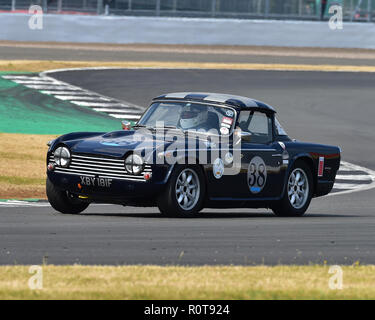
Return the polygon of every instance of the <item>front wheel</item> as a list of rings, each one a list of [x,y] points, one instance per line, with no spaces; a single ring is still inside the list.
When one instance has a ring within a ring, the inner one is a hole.
[[[47,177],[46,186],[46,192],[48,200],[52,207],[57,211],[64,214],[77,214],[85,210],[89,205],[89,203],[83,202],[77,199],[69,197],[68,193],[55,187],[55,186]]]
[[[157,204],[161,213],[170,216],[190,217],[196,215],[203,207],[205,191],[204,175],[200,166],[177,166],[173,171],[165,190],[157,199]]]
[[[285,192],[283,199],[276,203],[272,205],[271,209],[272,209],[275,215],[280,216],[302,216],[306,211],[310,204],[312,198],[313,190],[313,180],[311,170],[309,166],[303,161],[297,161],[292,168],[290,172],[288,177],[287,184]]]

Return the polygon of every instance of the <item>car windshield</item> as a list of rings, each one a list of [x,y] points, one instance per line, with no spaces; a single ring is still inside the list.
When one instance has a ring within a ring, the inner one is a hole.
[[[283,128],[278,120],[278,119],[275,118],[275,124],[276,130],[276,134],[280,136],[287,136],[287,134]]]
[[[234,109],[227,107],[220,107],[202,104],[183,102],[157,102],[152,104],[148,110],[140,120],[138,123],[139,125],[153,128],[160,127],[175,127],[184,130],[194,130],[215,133],[223,135],[228,135],[232,130],[235,120],[235,113]]]

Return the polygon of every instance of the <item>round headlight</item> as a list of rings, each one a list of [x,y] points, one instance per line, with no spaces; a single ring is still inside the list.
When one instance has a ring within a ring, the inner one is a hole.
[[[54,159],[55,163],[59,166],[66,167],[68,167],[70,163],[71,157],[69,150],[65,147],[60,147],[56,149],[54,153]]]
[[[143,160],[141,156],[134,154],[130,154],[125,160],[125,167],[127,171],[128,172],[135,175],[139,175],[142,172],[143,168]]]

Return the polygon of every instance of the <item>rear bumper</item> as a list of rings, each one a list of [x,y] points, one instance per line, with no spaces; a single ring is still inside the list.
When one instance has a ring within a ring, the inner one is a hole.
[[[332,181],[318,180],[317,183],[315,195],[315,197],[318,197],[326,195],[332,190],[334,183],[334,181]]]
[[[139,181],[116,179],[111,179],[109,186],[98,186],[97,184],[89,186],[82,184],[81,176],[56,172],[47,172],[47,175],[51,182],[58,188],[78,196],[91,202],[125,203],[134,202],[138,201],[143,203],[152,202],[164,188],[164,184],[153,182],[153,180],[145,181]]]

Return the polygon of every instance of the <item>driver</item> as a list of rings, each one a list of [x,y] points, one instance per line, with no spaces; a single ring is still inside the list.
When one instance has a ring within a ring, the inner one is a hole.
[[[201,107],[193,106],[189,103],[182,111],[180,115],[180,125],[182,129],[196,129],[196,130],[200,129],[204,129],[203,125],[207,122],[208,116],[208,111],[206,107]]]

